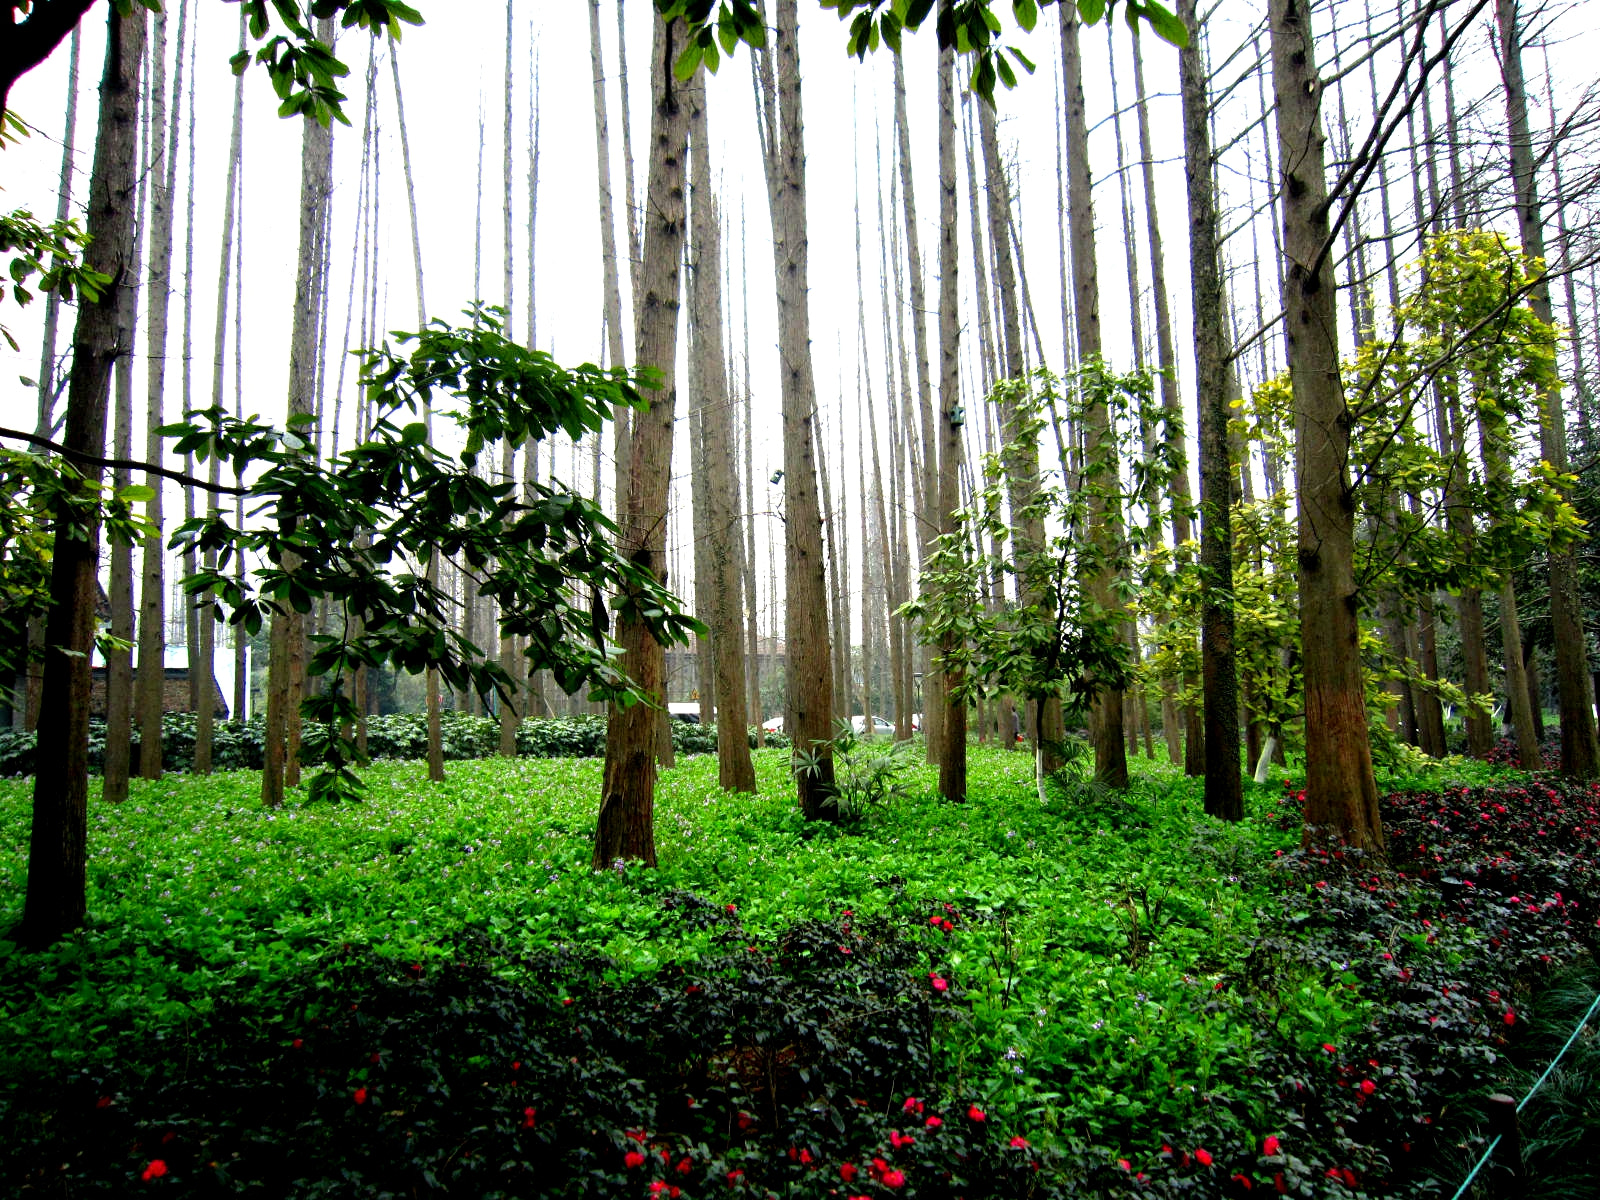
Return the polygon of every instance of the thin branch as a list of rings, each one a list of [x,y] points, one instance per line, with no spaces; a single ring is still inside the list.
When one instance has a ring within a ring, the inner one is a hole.
[[[91,466],[153,473],[182,484],[196,487],[218,494],[241,496],[250,495],[249,489],[216,483],[157,465],[135,460],[99,457],[72,450],[58,443],[31,433],[0,427],[0,437],[23,441],[54,452],[65,458]]]

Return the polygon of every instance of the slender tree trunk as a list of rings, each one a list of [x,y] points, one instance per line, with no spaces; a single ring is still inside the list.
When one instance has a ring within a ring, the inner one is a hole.
[[[151,155],[150,187],[152,200],[147,315],[147,411],[145,460],[159,466],[164,459],[160,429],[164,422],[164,397],[170,302],[172,287],[173,196],[175,192],[188,9],[187,0],[180,0],[169,120],[165,73],[165,13],[158,14],[153,86],[152,135],[161,150]],[[166,588],[164,530],[164,480],[157,472],[146,472],[145,484],[153,491],[145,512],[156,534],[143,547],[142,578],[138,636],[139,674],[136,682],[135,709],[140,735],[139,776],[150,781],[162,777],[162,718],[165,705]]]
[[[900,187],[904,219],[904,236],[909,279],[910,309],[916,390],[915,394],[919,424],[907,419],[904,432],[912,452],[913,472],[918,484],[916,518],[919,569],[925,569],[942,522],[938,510],[938,452],[934,432],[934,411],[927,332],[928,301],[926,297],[913,179],[910,135],[902,63],[899,55],[894,58],[895,113]],[[943,706],[932,661],[930,645],[920,643],[917,653],[923,676],[923,718],[927,759],[935,763],[941,746],[945,744],[940,726]],[[920,455],[917,451],[916,430],[920,429]]]
[[[665,563],[665,536],[676,391],[675,369],[682,252],[685,233],[685,177],[689,108],[671,69],[681,50],[682,24],[655,19],[652,65],[652,120],[644,262],[635,343],[636,362],[658,368],[662,386],[647,395],[649,408],[635,414],[625,517],[619,532],[621,546],[635,563],[660,573]],[[605,774],[592,863],[598,870],[618,860],[637,860],[654,867],[653,811],[655,783],[657,710],[641,703],[625,707],[612,705],[608,717]],[[623,650],[622,668],[654,705],[663,703],[664,652],[641,621],[623,618],[617,633]]]
[[[776,0],[774,107],[777,137],[769,146],[767,164],[774,247],[781,379],[785,514],[786,731],[792,739],[794,756],[807,755],[812,766],[795,772],[801,811],[808,820],[835,818],[831,719],[833,709],[831,659],[814,422],[817,404],[810,346],[804,133],[801,114],[797,0]]]
[[[611,160],[605,84],[605,69],[600,36],[599,0],[590,0],[590,44],[597,159],[597,175],[608,365],[615,367],[626,365],[624,346],[625,337],[617,259],[615,217],[611,179]],[[628,409],[619,409],[613,415],[616,513],[624,512],[628,465],[631,461],[629,438],[631,415]],[[625,203],[630,223],[634,220],[632,210],[632,188],[630,183]],[[631,172],[631,154],[625,153],[624,160]],[[627,127],[627,112],[624,106],[623,123]]]
[[[1600,773],[1600,747],[1597,742],[1591,678],[1587,660],[1583,615],[1579,596],[1576,559],[1572,550],[1552,548],[1549,554],[1549,590],[1562,745],[1561,771],[1572,778],[1590,779]],[[1508,139],[1519,229],[1525,254],[1542,261],[1545,256],[1544,226],[1540,208],[1521,57],[1521,35],[1516,0],[1495,0],[1500,37],[1500,59],[1507,104]],[[1564,408],[1559,384],[1545,390],[1540,405],[1540,457],[1560,473],[1568,471]],[[1530,307],[1541,321],[1554,325],[1548,275],[1541,276],[1529,294]]]
[[[116,541],[111,544],[107,593],[110,610],[108,629],[113,645],[106,653],[105,726],[105,754],[102,778],[102,798],[115,804],[127,799],[132,762],[133,696],[133,668],[132,645],[135,635],[132,546]],[[133,350],[137,338],[138,294],[144,280],[144,247],[148,225],[152,95],[148,45],[141,66],[141,90],[139,168],[131,272],[134,282],[134,301],[125,314],[127,323],[118,338],[130,351],[118,358],[113,371],[113,457],[126,462],[132,459],[133,391]],[[132,485],[131,469],[121,466],[112,471],[112,489],[119,491]],[[158,36],[165,31],[160,15],[156,21]]]
[[[513,226],[513,155],[512,150],[514,11],[514,0],[507,0],[503,124],[503,204],[502,208],[503,272],[502,290],[506,312],[506,332],[509,337],[513,327],[515,272]],[[517,756],[516,733],[527,708],[525,687],[513,685],[510,695],[500,699],[498,723],[498,749],[501,756],[511,758]],[[503,633],[499,638],[499,666],[513,682],[518,680],[516,639]],[[508,438],[502,446],[501,473],[506,484],[515,486],[516,478],[513,446]],[[523,451],[528,457],[536,453],[537,442],[530,441]],[[501,608],[498,614],[501,619],[510,615]]]
[[[391,72],[395,91],[398,128],[402,153],[402,165],[408,203],[416,292],[418,329],[428,322],[418,213],[397,53],[398,43],[390,42]],[[424,672],[424,700],[426,717],[428,770],[430,782],[444,782],[445,776],[442,743],[441,707],[441,686],[438,669],[430,666]],[[440,588],[440,560],[437,552],[430,553],[426,566],[426,580],[430,588]],[[432,435],[432,405],[424,410],[424,421],[430,440]]]
[[[1234,634],[1231,512],[1234,496],[1228,424],[1227,340],[1218,230],[1219,226],[1209,125],[1210,107],[1193,0],[1180,0],[1178,13],[1197,33],[1179,54],[1190,225],[1191,280],[1200,431],[1202,639],[1206,813],[1231,821],[1243,817],[1238,694]]]
[[[1367,732],[1354,574],[1354,497],[1347,475],[1350,421],[1339,371],[1334,288],[1325,254],[1330,228],[1320,112],[1321,86],[1315,65],[1310,12],[1306,0],[1272,0],[1269,12],[1280,163],[1283,171],[1283,235],[1287,271],[1284,294],[1288,358],[1296,411],[1296,467],[1299,503],[1299,593],[1306,704],[1306,836],[1310,841],[1332,840],[1381,854],[1385,848]]]
[[[735,470],[734,434],[723,340],[721,217],[712,189],[705,81],[703,71],[689,95],[690,118],[693,239],[691,282],[691,326],[695,330],[694,347],[700,363],[697,375],[704,392],[699,398],[704,444],[709,448],[707,477],[702,481],[707,503],[707,546],[711,605],[706,614],[712,628],[711,647],[715,662],[715,705],[720,786],[727,791],[753,793],[757,787],[747,736],[748,720],[744,688],[745,656],[741,635],[739,548],[741,533]]]
[[[222,410],[226,376],[226,340],[230,270],[235,252],[235,221],[242,153],[244,79],[242,75],[235,79],[228,166],[222,215],[222,231],[213,344],[211,405]],[[194,770],[196,774],[210,774],[212,767],[214,728],[215,688],[212,684],[215,652],[215,621],[208,606],[201,619],[198,662],[205,674],[198,698]],[[240,51],[246,46],[246,16],[240,12]],[[218,513],[216,493],[210,493],[209,506],[213,518]],[[243,720],[243,710],[239,709],[233,713],[235,720]],[[219,463],[213,456],[211,463],[214,477]],[[208,554],[208,566],[214,565],[215,554]],[[197,664],[192,656],[191,675]]]
[[[962,453],[962,423],[959,378],[959,311],[957,226],[958,222],[955,141],[954,49],[947,49],[940,54],[938,76],[939,98],[938,144],[939,148],[940,237],[939,348],[940,443],[939,486],[940,534],[949,539],[959,532],[958,512],[961,507],[959,482]],[[940,646],[940,669],[945,707],[942,733],[944,744],[939,756],[941,796],[952,802],[965,802],[967,791],[967,702],[960,695],[963,675],[953,656],[963,648],[957,635],[947,634]]]
[[[1069,228],[1075,308],[1075,341],[1080,366],[1101,357],[1097,267],[1086,118],[1079,43],[1080,23],[1074,6],[1061,7],[1061,33],[1067,128]],[[1115,489],[1118,476],[1116,447],[1108,413],[1103,402],[1086,405],[1084,436],[1104,485],[1091,496],[1087,536],[1094,542],[1100,562],[1084,581],[1097,608],[1109,619],[1121,609],[1116,593],[1118,547],[1122,538],[1120,504],[1103,491]],[[1128,785],[1121,689],[1102,689],[1091,702],[1090,723],[1096,762],[1096,779],[1110,787],[1122,789]]]
[[[323,232],[331,199],[332,131],[309,117],[304,117],[302,132],[302,169],[298,263],[290,351],[288,415],[314,414],[317,367],[316,345],[320,311],[318,282],[326,246]],[[272,613],[268,708],[264,740],[263,803],[271,808],[282,804],[284,789],[298,783],[299,715],[296,691],[304,670],[304,617],[285,605]],[[319,39],[330,45],[333,35],[333,19],[323,17],[317,25]],[[285,554],[282,566],[290,572],[298,565],[294,555]]]
[[[83,924],[86,916],[86,887],[90,654],[93,648],[99,532],[97,524],[75,525],[63,507],[51,562],[51,594],[36,755],[54,769],[35,774],[27,883],[21,940],[32,948],[45,947]],[[137,7],[126,17],[110,9],[106,61],[101,90],[99,125],[88,197],[86,265],[111,278],[98,301],[79,303],[63,441],[69,452],[103,458],[108,394],[113,363],[134,348],[121,338],[137,281],[132,269],[134,196],[136,189],[138,73],[145,42],[145,12]],[[85,465],[80,492],[91,497],[100,484],[101,469]]]

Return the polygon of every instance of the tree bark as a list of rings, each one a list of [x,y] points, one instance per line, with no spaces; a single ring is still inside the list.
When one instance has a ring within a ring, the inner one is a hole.
[[[661,372],[660,388],[647,394],[648,407],[634,416],[625,520],[619,530],[620,546],[638,566],[660,573],[665,566],[665,539],[676,392],[676,356],[682,253],[685,234],[685,176],[689,108],[671,71],[680,51],[683,25],[654,18],[651,143],[644,258],[635,339],[635,360]],[[617,626],[624,670],[651,703],[609,707],[604,781],[592,861],[595,870],[621,859],[654,866],[653,810],[656,775],[656,727],[663,696],[664,653],[643,622],[625,617]]]
[[[315,413],[321,266],[326,253],[325,229],[332,192],[332,131],[308,116],[302,118],[302,166],[298,260],[290,349],[288,415]],[[304,616],[281,601],[272,614],[268,707],[264,737],[263,804],[269,807],[281,806],[285,788],[298,784],[300,725],[298,697],[303,681],[305,646]],[[332,18],[321,18],[317,26],[319,40],[331,45],[334,30]],[[285,553],[282,568],[292,572],[298,559]]]
[[[53,770],[37,772],[34,789],[27,886],[20,940],[33,948],[45,947],[82,924],[86,916],[86,879],[90,654],[93,649],[99,522],[72,527],[68,510],[62,509],[51,564],[51,595],[37,745],[38,762],[53,764]],[[145,41],[145,12],[139,8],[124,16],[110,10],[97,139],[88,197],[86,266],[111,277],[98,302],[80,301],[63,441],[69,450],[93,458],[103,457],[109,385],[113,363],[133,349],[118,339],[137,284],[131,270],[137,134],[138,72]],[[85,465],[81,490],[90,495],[100,484],[100,469]]]
[[[1575,556],[1570,549],[1551,549],[1549,556],[1549,590],[1562,745],[1561,771],[1570,777],[1588,779],[1600,774],[1600,757]],[[1542,261],[1545,256],[1544,230],[1538,194],[1521,57],[1521,37],[1516,0],[1496,0],[1496,17],[1499,28],[1501,68],[1506,95],[1511,168],[1519,229],[1525,254]],[[1569,469],[1561,388],[1555,384],[1541,395],[1540,430],[1540,457],[1560,473]],[[1529,295],[1529,305],[1541,322],[1555,324],[1547,274],[1536,282]]]
[[[597,159],[597,177],[608,365],[615,367],[626,365],[621,297],[618,270],[604,63],[600,35],[599,10],[601,0],[590,0],[590,46]],[[615,465],[616,513],[625,512],[625,493],[628,465],[631,461],[629,441],[631,413],[624,409],[613,413],[613,446]],[[631,222],[631,187],[627,199]]]
[[[1066,140],[1068,163],[1068,214],[1073,283],[1075,342],[1080,366],[1101,357],[1102,347],[1088,137],[1079,42],[1080,23],[1074,5],[1061,6],[1061,34],[1064,87],[1066,91]],[[1118,477],[1117,454],[1108,412],[1103,402],[1086,405],[1083,434],[1103,483],[1090,498],[1088,536],[1094,543],[1101,563],[1091,569],[1086,584],[1097,609],[1109,620],[1122,609],[1116,595],[1117,568],[1113,565],[1122,535],[1119,502],[1104,492],[1115,489]],[[1097,781],[1120,790],[1128,785],[1127,755],[1123,739],[1123,697],[1121,688],[1102,688],[1091,701],[1090,718]]]
[[[1347,475],[1350,422],[1339,371],[1335,291],[1323,250],[1330,236],[1320,105],[1322,87],[1315,64],[1308,0],[1271,0],[1269,15],[1282,189],[1283,236],[1286,267],[1284,301],[1287,354],[1296,410],[1296,468],[1300,509],[1298,547],[1301,633],[1306,700],[1306,841],[1331,841],[1382,854],[1384,842],[1370,752],[1358,640],[1358,604],[1354,576],[1354,497]]]
[[[962,423],[959,378],[959,311],[957,226],[958,222],[955,141],[954,49],[941,52],[938,71],[939,105],[938,131],[940,215],[939,374],[940,422],[939,509],[941,535],[948,540],[959,533],[960,471],[962,456]],[[946,633],[940,647],[941,690],[945,701],[942,750],[939,756],[941,795],[950,802],[965,802],[967,793],[967,703],[958,691],[965,679],[953,656],[962,649],[961,639]]]
[[[741,536],[739,506],[734,474],[734,438],[723,336],[721,217],[712,189],[704,71],[689,94],[693,231],[691,285],[691,312],[695,352],[699,360],[701,435],[709,451],[706,477],[702,482],[707,509],[707,540],[710,593],[711,652],[714,657],[714,688],[720,786],[726,791],[752,793],[757,787],[747,736],[748,719],[744,686],[745,657],[741,631],[739,540]]]
[[[161,150],[151,156],[150,186],[152,199],[147,314],[147,386],[146,461],[159,466],[164,460],[160,428],[163,424],[169,318],[172,287],[173,195],[175,191],[188,8],[186,0],[180,0],[169,120],[165,82],[165,13],[158,14],[153,88],[152,135]],[[164,529],[164,480],[155,472],[146,472],[145,485],[154,491],[145,512],[156,533],[143,547],[135,709],[140,735],[139,775],[148,781],[162,776],[162,721],[165,704],[166,591]]]

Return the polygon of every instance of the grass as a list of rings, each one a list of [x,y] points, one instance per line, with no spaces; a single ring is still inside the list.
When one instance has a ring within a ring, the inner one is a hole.
[[[1161,763],[1140,763],[1137,786],[1119,798],[1068,787],[1040,806],[1027,755],[973,748],[969,805],[940,803],[931,770],[916,768],[906,795],[848,829],[805,824],[795,810],[784,751],[758,753],[759,794],[735,798],[717,790],[714,757],[685,757],[661,778],[655,810],[660,869],[588,869],[601,766],[597,760],[491,760],[453,764],[446,784],[429,785],[422,763],[378,763],[367,772],[371,798],[356,806],[262,810],[253,771],[134,784],[123,806],[90,803],[90,927],[44,955],[0,941],[0,1110],[16,1116],[39,1081],[187,1068],[209,1023],[280,1009],[286,993],[367,953],[417,976],[449,972],[472,937],[500,948],[488,970],[508,987],[550,987],[536,963],[598,961],[596,980],[616,996],[722,961],[731,949],[783,947],[802,927],[823,952],[877,927],[917,963],[890,954],[907,993],[929,1004],[937,1087],[985,1108],[996,1137],[1023,1139],[1062,1180],[1176,1164],[1163,1142],[1196,1127],[1248,1147],[1286,1126],[1275,1098],[1255,1079],[1264,1057],[1317,1054],[1373,1025],[1375,996],[1350,974],[1334,988],[1316,965],[1282,965],[1270,988],[1246,994],[1257,945],[1281,911],[1274,855],[1297,844],[1279,785],[1248,789],[1246,820],[1229,826],[1202,816],[1198,786]],[[0,928],[20,918],[31,780],[1,780]],[[690,895],[718,919],[663,919]],[[735,1149],[702,1141],[704,1163],[727,1166]]]

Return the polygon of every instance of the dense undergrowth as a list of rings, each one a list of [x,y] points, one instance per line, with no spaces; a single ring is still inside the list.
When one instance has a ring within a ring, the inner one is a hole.
[[[592,757],[604,754],[606,720],[602,715],[533,719],[519,726],[516,741],[521,757]],[[427,756],[426,719],[420,714],[397,712],[367,719],[367,752],[372,759],[417,759]],[[448,711],[441,714],[441,749],[445,761],[462,761],[499,755],[498,718]],[[213,732],[213,768],[218,771],[262,769],[264,721],[259,715],[246,721],[218,721]],[[162,762],[168,771],[187,771],[194,759],[197,718],[191,713],[166,713],[162,722]],[[35,768],[35,733],[7,727],[0,729],[0,777],[31,775]],[[671,725],[676,752],[686,754],[715,753],[716,729],[696,722],[674,721]],[[95,719],[90,725],[89,769],[98,774],[104,763],[104,722]],[[768,731],[764,739],[774,746],[788,747],[786,735]],[[140,743],[135,730],[132,754],[137,769]],[[755,747],[755,730],[749,732],[750,746]]]
[[[1125,798],[1071,786],[1039,805],[1027,756],[975,751],[971,803],[957,809],[934,800],[929,776],[852,828],[805,825],[794,811],[781,752],[758,755],[762,792],[752,799],[719,795],[712,758],[690,758],[663,776],[656,807],[660,870],[588,870],[598,762],[572,759],[462,763],[436,788],[414,762],[375,765],[368,804],[262,812],[251,773],[139,783],[127,805],[91,808],[91,927],[68,945],[37,956],[0,942],[1,1177],[26,1194],[121,1194],[157,1188],[194,1195],[996,1196],[1429,1194],[1461,1177],[1479,1137],[1471,1100],[1509,1079],[1531,988],[1592,943],[1600,902],[1592,872],[1597,794],[1589,789],[1472,771],[1472,786],[1399,788],[1386,803],[1395,872],[1300,851],[1293,789],[1254,788],[1247,820],[1231,828],[1201,817],[1196,786],[1152,764]],[[11,922],[20,914],[28,789],[0,782],[1,880]]]

